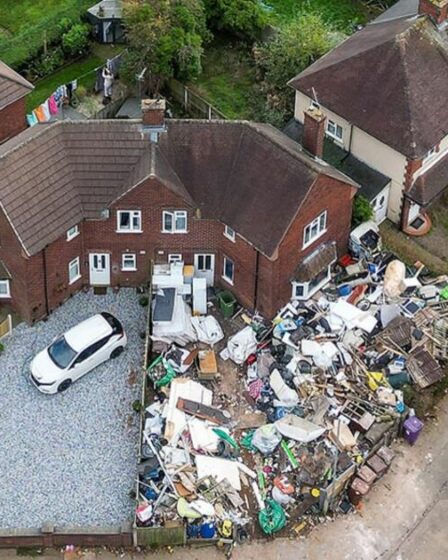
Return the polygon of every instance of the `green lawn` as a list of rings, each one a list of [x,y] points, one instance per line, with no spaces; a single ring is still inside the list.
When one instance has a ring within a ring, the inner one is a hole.
[[[251,93],[255,80],[254,70],[249,61],[247,54],[231,43],[217,40],[207,49],[203,59],[203,72],[197,80],[189,85],[229,118],[252,119]]]
[[[58,87],[82,76],[78,83],[89,89],[93,88],[95,82],[96,76],[94,69],[104,64],[107,58],[111,58],[123,50],[122,46],[113,47],[109,45],[94,45],[92,53],[85,59],[73,63],[45,78],[35,84],[35,89],[27,96],[26,101],[27,112],[29,112],[45,101]]]
[[[345,32],[349,32],[353,30],[354,25],[366,23],[369,15],[367,9],[363,6],[359,0],[265,0],[263,3],[271,12],[274,22],[281,24],[282,22],[287,21],[299,11],[304,9],[309,10],[314,10],[321,14],[324,19],[335,27],[335,29]]]
[[[28,30],[46,20],[53,15],[61,15],[61,17],[66,14],[77,15],[81,14],[89,7],[95,3],[91,0],[0,0],[0,26],[7,30],[12,34],[16,34],[28,29]]]
[[[0,59],[14,67],[18,67],[35,54],[43,45],[45,40],[49,42],[57,40],[60,35],[59,23],[64,17],[74,22],[79,21],[80,15],[85,13],[86,9],[93,4],[93,0],[0,0]]]

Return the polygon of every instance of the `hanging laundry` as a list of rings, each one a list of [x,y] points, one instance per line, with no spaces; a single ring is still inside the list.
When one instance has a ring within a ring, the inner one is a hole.
[[[96,69],[96,73],[95,92],[97,93],[104,90],[104,79],[102,73],[103,73],[103,69],[104,68],[100,67]]]
[[[45,121],[46,121],[50,120],[51,116],[50,112],[48,99],[40,106],[42,106],[44,113],[45,117]]]
[[[56,101],[55,94],[52,94],[48,100],[48,103],[51,116],[52,115],[54,115],[58,113],[58,106]]]
[[[72,92],[74,92],[77,88],[77,79],[76,79],[71,82]]]
[[[34,112],[31,113],[26,115],[26,118],[29,126],[31,127],[35,125],[39,122]]]
[[[42,105],[41,105],[35,109],[34,112],[39,122],[46,122],[46,119],[44,110]]]

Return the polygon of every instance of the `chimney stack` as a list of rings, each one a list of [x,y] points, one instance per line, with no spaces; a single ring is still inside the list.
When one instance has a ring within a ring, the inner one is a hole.
[[[143,127],[158,128],[164,128],[165,124],[165,117],[166,101],[163,99],[143,99],[141,103],[142,115],[142,119]]]
[[[323,153],[325,133],[326,117],[320,108],[311,105],[304,113],[304,126],[302,142],[303,148],[313,155],[321,159],[322,159]]]
[[[419,15],[429,15],[438,26],[446,23],[448,19],[448,0],[419,0]]]

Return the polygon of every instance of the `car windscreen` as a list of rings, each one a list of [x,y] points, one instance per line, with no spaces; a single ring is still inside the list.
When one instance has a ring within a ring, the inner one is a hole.
[[[68,367],[77,354],[69,345],[63,335],[48,347],[48,353],[53,362],[59,367],[64,369]]]

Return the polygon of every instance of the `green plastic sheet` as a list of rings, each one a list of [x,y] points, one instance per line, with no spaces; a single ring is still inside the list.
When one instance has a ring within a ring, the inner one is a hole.
[[[273,500],[267,500],[265,509],[264,509],[259,512],[258,519],[261,528],[266,535],[271,535],[281,530],[286,524],[286,517],[285,513],[283,509],[278,503]]]

